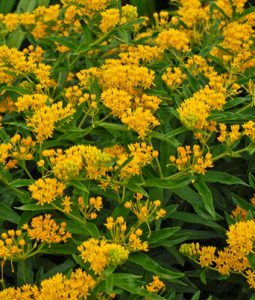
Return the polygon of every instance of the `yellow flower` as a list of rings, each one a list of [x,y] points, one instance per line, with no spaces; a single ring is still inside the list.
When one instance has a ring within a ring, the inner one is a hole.
[[[153,276],[153,281],[146,285],[146,289],[150,292],[154,294],[158,294],[159,292],[164,290],[165,289],[165,285],[164,282],[161,281],[158,276]]]
[[[40,178],[33,184],[29,186],[29,191],[33,192],[32,193],[32,198],[38,201],[38,204],[43,205],[47,203],[48,204],[52,203],[58,196],[62,196],[65,188],[65,185],[54,178]]]
[[[215,261],[215,255],[216,247],[212,246],[202,246],[199,252],[199,262],[202,267],[208,267],[212,265]]]
[[[102,273],[108,265],[118,265],[122,264],[127,260],[129,255],[129,251],[121,245],[114,243],[109,243],[104,240],[99,240],[91,238],[83,243],[77,248],[81,253],[80,255],[85,262],[89,262],[91,268],[97,276],[102,274]]]
[[[212,155],[209,151],[204,155],[201,150],[199,145],[194,145],[192,149],[188,144],[187,146],[183,147],[178,147],[177,150],[178,154],[178,158],[175,158],[175,156],[170,156],[170,160],[180,171],[183,170],[192,172],[200,174],[205,174],[206,170],[206,168],[212,168],[213,166]]]
[[[46,300],[65,299],[87,299],[93,289],[96,285],[96,283],[92,276],[80,269],[77,269],[71,273],[70,279],[64,275],[59,273],[50,278],[43,280],[40,288],[34,285],[27,284],[17,288],[7,288],[0,292],[0,296],[1,300],[20,299],[29,300],[33,299],[40,300],[48,299]]]
[[[106,33],[107,32],[113,28],[120,22],[120,18],[119,9],[113,8],[109,9],[108,9],[101,13],[102,18],[101,22],[99,26],[102,31],[102,32]]]
[[[249,121],[247,122],[242,126],[244,130],[243,134],[248,136],[252,141],[255,141],[255,122],[253,121]]]
[[[162,75],[162,80],[165,81],[165,82],[169,88],[173,88],[173,89],[182,84],[182,83],[187,77],[185,73],[183,73],[179,67],[173,67],[175,68],[168,67],[166,71],[167,72]]]
[[[190,42],[185,32],[177,29],[172,29],[171,27],[171,29],[160,32],[157,38],[156,37],[156,42],[159,47],[163,49],[175,49],[179,51],[183,51],[185,52],[189,51],[189,42]]]
[[[27,121],[27,125],[32,127],[33,132],[34,132],[39,143],[42,143],[50,137],[52,137],[55,126],[55,123],[60,120],[72,115],[74,113],[74,109],[72,108],[70,104],[68,104],[64,109],[62,101],[57,103],[50,106],[44,106],[35,110],[34,114],[30,117],[29,117]]]
[[[71,237],[71,233],[67,231],[65,231],[66,224],[67,223],[63,222],[59,225],[56,223],[54,219],[51,219],[52,216],[49,214],[45,214],[47,215],[43,215],[36,217],[34,217],[31,222],[31,224],[29,227],[26,223],[23,227],[27,232],[29,237],[32,240],[36,239],[35,240],[42,243],[46,243],[50,244],[54,243],[67,242],[67,239]]]

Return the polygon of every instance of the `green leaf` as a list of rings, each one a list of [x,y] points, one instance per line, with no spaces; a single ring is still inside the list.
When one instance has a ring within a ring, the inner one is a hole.
[[[174,219],[180,220],[186,223],[197,224],[204,225],[202,226],[210,227],[221,230],[221,231],[225,232],[225,228],[224,228],[217,223],[202,217],[193,213],[185,212],[176,212],[169,216],[170,217]]]
[[[68,243],[64,244],[53,244],[49,247],[46,248],[42,250],[43,253],[48,254],[54,254],[52,255],[61,254],[73,254],[77,252],[77,246],[76,244],[71,242],[72,241],[68,241]]]
[[[18,179],[16,180],[11,182],[10,185],[16,188],[27,186],[32,185],[34,182],[34,180],[30,179]]]
[[[43,38],[43,40],[52,42],[60,44],[68,48],[73,50],[77,48],[78,46],[77,41],[69,37],[63,37],[53,36],[49,36],[45,38]]]
[[[113,283],[113,287],[114,286],[121,288],[122,290],[130,292],[131,294],[140,296],[147,297],[152,300],[163,300],[166,299],[162,297],[157,295],[154,295],[150,293],[145,289],[144,289],[140,287],[145,283],[137,279],[141,277],[132,274],[122,273],[114,273],[113,275],[112,273],[113,280],[112,278]]]
[[[252,266],[252,270],[255,271],[255,255],[251,253],[249,253],[248,256],[247,255],[251,268]]]
[[[192,296],[191,300],[199,300],[201,292],[199,291],[198,291]]]
[[[180,230],[180,227],[168,227],[170,228],[166,228],[158,230],[152,232],[150,237],[148,241],[150,245],[153,244],[158,244],[156,243],[163,241],[161,240],[166,240]]]
[[[184,275],[183,273],[170,271],[171,270],[162,267],[155,261],[147,255],[142,253],[135,253],[131,255],[130,254],[129,261],[141,266],[146,270],[152,272],[157,275],[161,278],[169,281],[172,282],[176,279],[183,277]]]
[[[142,194],[144,196],[148,198],[149,198],[149,196],[147,192],[142,188],[140,184],[136,184],[135,182],[130,181],[129,183],[128,181],[127,188],[130,190],[134,192],[138,192]]]
[[[0,219],[4,221],[8,221],[13,223],[18,224],[20,220],[20,216],[11,208],[5,204],[0,202]]]
[[[255,188],[255,177],[250,171],[249,176],[249,184],[254,190]]]
[[[199,182],[193,183],[193,184],[202,198],[204,202],[205,209],[209,212],[212,217],[215,218],[215,211],[214,207],[212,194],[210,190],[206,184],[205,183],[205,182],[200,180]]]
[[[18,207],[17,208],[17,209],[25,211],[39,211],[50,210],[54,210],[55,208],[50,204],[44,204],[43,206],[38,204],[25,204],[25,205]]]
[[[201,269],[200,274],[200,278],[201,282],[205,285],[207,284],[206,277],[206,269]]]
[[[9,137],[5,131],[1,128],[0,129],[0,137],[3,143],[4,141],[4,143],[7,142],[9,139]]]
[[[171,179],[166,179],[154,178],[146,180],[144,184],[147,187],[155,187],[172,190],[174,189],[178,189],[187,186],[191,181],[191,179],[186,177],[185,177],[181,179],[175,179],[177,180]]]
[[[174,138],[174,136],[182,133],[188,130],[186,130],[186,129],[182,127],[183,128],[178,128],[178,131],[172,132],[168,134],[164,134],[157,132],[152,132],[150,135],[151,138],[153,138],[170,143],[170,144],[176,148],[177,147],[181,145],[181,144],[178,140]]]
[[[58,273],[60,273],[64,274],[68,272],[68,271],[76,266],[76,264],[73,260],[69,259],[67,259],[64,263],[60,264],[55,267],[54,267],[43,276],[43,279],[50,278],[57,274]]]
[[[228,185],[232,185],[237,184],[247,186],[249,185],[244,182],[244,181],[237,177],[224,172],[218,171],[214,171],[208,170],[210,171],[207,171],[203,178],[205,182],[218,183],[220,183]]]
[[[89,193],[89,191],[86,185],[80,181],[77,181],[73,180],[69,183],[72,185],[77,188],[77,189],[87,193]]]
[[[5,1],[7,0],[1,0],[0,3],[0,11],[2,14],[6,14],[11,12],[15,5],[17,1],[15,0],[11,0]]]
[[[111,131],[109,132],[114,131],[128,131],[128,127],[125,125],[112,123],[100,122],[95,124],[97,125],[95,126],[106,128],[104,129]]]

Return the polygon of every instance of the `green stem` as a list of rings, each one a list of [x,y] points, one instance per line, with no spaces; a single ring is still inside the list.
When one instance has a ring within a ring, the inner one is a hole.
[[[24,161],[22,161],[21,166],[22,168],[30,179],[34,180],[34,179],[29,171],[26,166],[26,162]]]
[[[26,269],[25,263],[25,259],[22,259],[19,261],[21,270],[23,276],[23,280],[25,284],[26,283],[28,282],[28,278],[27,278],[25,269]]]
[[[161,179],[165,178],[164,177],[160,163],[158,157],[155,158],[155,159],[157,166],[160,176]],[[148,139],[148,141],[154,152],[154,148],[152,143],[150,139]]]
[[[85,225],[85,223],[86,221],[81,219],[70,213],[67,213],[62,209],[56,205],[57,204],[52,203],[52,206],[57,210],[61,212],[66,215],[68,215],[71,219],[75,220],[80,223],[80,224]]]

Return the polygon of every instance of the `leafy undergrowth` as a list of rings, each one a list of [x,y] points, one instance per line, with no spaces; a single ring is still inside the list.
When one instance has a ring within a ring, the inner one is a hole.
[[[40,1],[29,7],[18,7],[17,13],[0,15],[0,106],[1,118],[0,139],[0,209],[1,231],[0,245],[2,300],[18,299],[124,299],[254,299],[255,277],[255,259],[253,246],[255,239],[254,205],[255,171],[254,156],[255,148],[255,85],[254,81],[255,61],[254,29],[255,23],[255,8],[244,0],[187,1],[179,0],[175,9],[153,14],[153,20],[138,15],[137,7],[129,5],[121,6],[119,1],[101,0],[62,0],[62,5],[40,6]]]

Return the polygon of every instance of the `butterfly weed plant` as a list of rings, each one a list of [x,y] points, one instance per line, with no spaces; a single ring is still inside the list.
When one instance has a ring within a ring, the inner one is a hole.
[[[110,0],[62,0],[60,4],[47,6],[35,5],[32,9],[0,14],[0,223],[0,266],[1,300],[112,299],[194,299],[255,299],[255,228],[254,209],[255,169],[254,159],[255,145],[255,31],[255,9],[247,0],[177,1],[168,4],[177,8],[154,13],[153,20],[138,14],[137,7]]]

